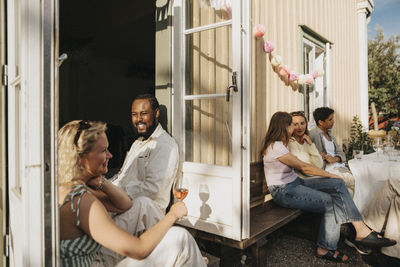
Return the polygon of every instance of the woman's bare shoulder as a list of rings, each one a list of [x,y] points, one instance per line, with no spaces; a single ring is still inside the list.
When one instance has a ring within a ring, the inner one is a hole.
[[[93,194],[88,190],[82,194],[80,201],[80,203],[79,205],[81,210],[86,210],[84,209],[89,208],[94,204],[101,204],[100,200]],[[77,198],[75,197],[74,201],[77,201]]]

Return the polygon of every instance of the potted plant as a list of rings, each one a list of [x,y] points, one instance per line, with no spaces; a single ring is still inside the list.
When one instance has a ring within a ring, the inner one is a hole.
[[[346,155],[346,158],[349,160],[353,158],[353,151],[356,150],[360,150],[364,151],[364,154],[368,154],[374,152],[374,150],[372,146],[372,140],[368,135],[368,133],[366,129],[364,129],[358,116],[354,116],[352,122],[350,133],[349,141],[347,145],[343,143],[343,149]]]

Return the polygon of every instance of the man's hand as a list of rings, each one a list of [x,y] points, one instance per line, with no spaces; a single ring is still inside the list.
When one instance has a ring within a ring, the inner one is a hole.
[[[340,158],[336,156],[335,157],[328,155],[326,155],[324,160],[325,160],[329,163],[331,163],[340,162]]]

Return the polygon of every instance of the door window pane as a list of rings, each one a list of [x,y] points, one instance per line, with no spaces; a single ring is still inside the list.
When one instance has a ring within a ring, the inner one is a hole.
[[[232,158],[232,145],[231,141],[232,123],[232,101],[227,102],[225,98],[221,97],[220,98],[188,100],[186,102],[186,111],[185,132],[186,148],[185,152],[187,161],[208,164],[230,166]]]
[[[186,95],[206,94],[225,93],[227,87],[231,83],[232,67],[231,69],[232,61],[231,28],[231,25],[195,33],[186,36],[186,56],[187,60],[186,69]]]
[[[232,15],[232,7],[231,0],[186,0],[186,29],[189,29],[225,21],[231,19]]]
[[[20,116],[21,116],[20,112],[21,108],[20,102],[21,92],[20,94],[21,88],[19,83],[10,89],[15,91],[14,94],[13,112],[15,117],[13,122],[14,130],[15,131],[12,139],[14,142],[14,146],[11,150],[10,155],[13,160],[13,168],[12,172],[14,172],[10,180],[10,187],[19,197],[21,193],[21,188],[20,165],[21,167],[20,160],[21,156],[20,152],[21,150],[21,146],[20,142],[21,138],[20,134],[21,130]]]
[[[231,139],[232,119],[232,101],[227,102],[225,97],[217,96],[210,96],[206,98],[185,101],[185,160],[191,162],[227,166],[231,166],[232,156],[232,143]],[[227,88],[232,82],[232,24],[186,34],[185,69],[185,95],[188,96],[221,94],[225,96]],[[224,21],[231,19],[229,3],[224,6],[225,1],[211,0],[186,0],[186,29],[194,28]]]

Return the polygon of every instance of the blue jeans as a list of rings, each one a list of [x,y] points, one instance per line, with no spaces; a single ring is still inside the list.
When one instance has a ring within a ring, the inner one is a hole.
[[[323,216],[319,230],[317,245],[322,248],[330,250],[336,250],[340,235],[340,224],[355,221],[362,221],[362,218],[349,193],[343,181],[338,179],[326,178],[318,178],[304,179],[298,178],[289,184],[281,185],[272,185],[268,187],[273,199],[278,205],[289,208],[294,208],[309,212],[321,213]]]

